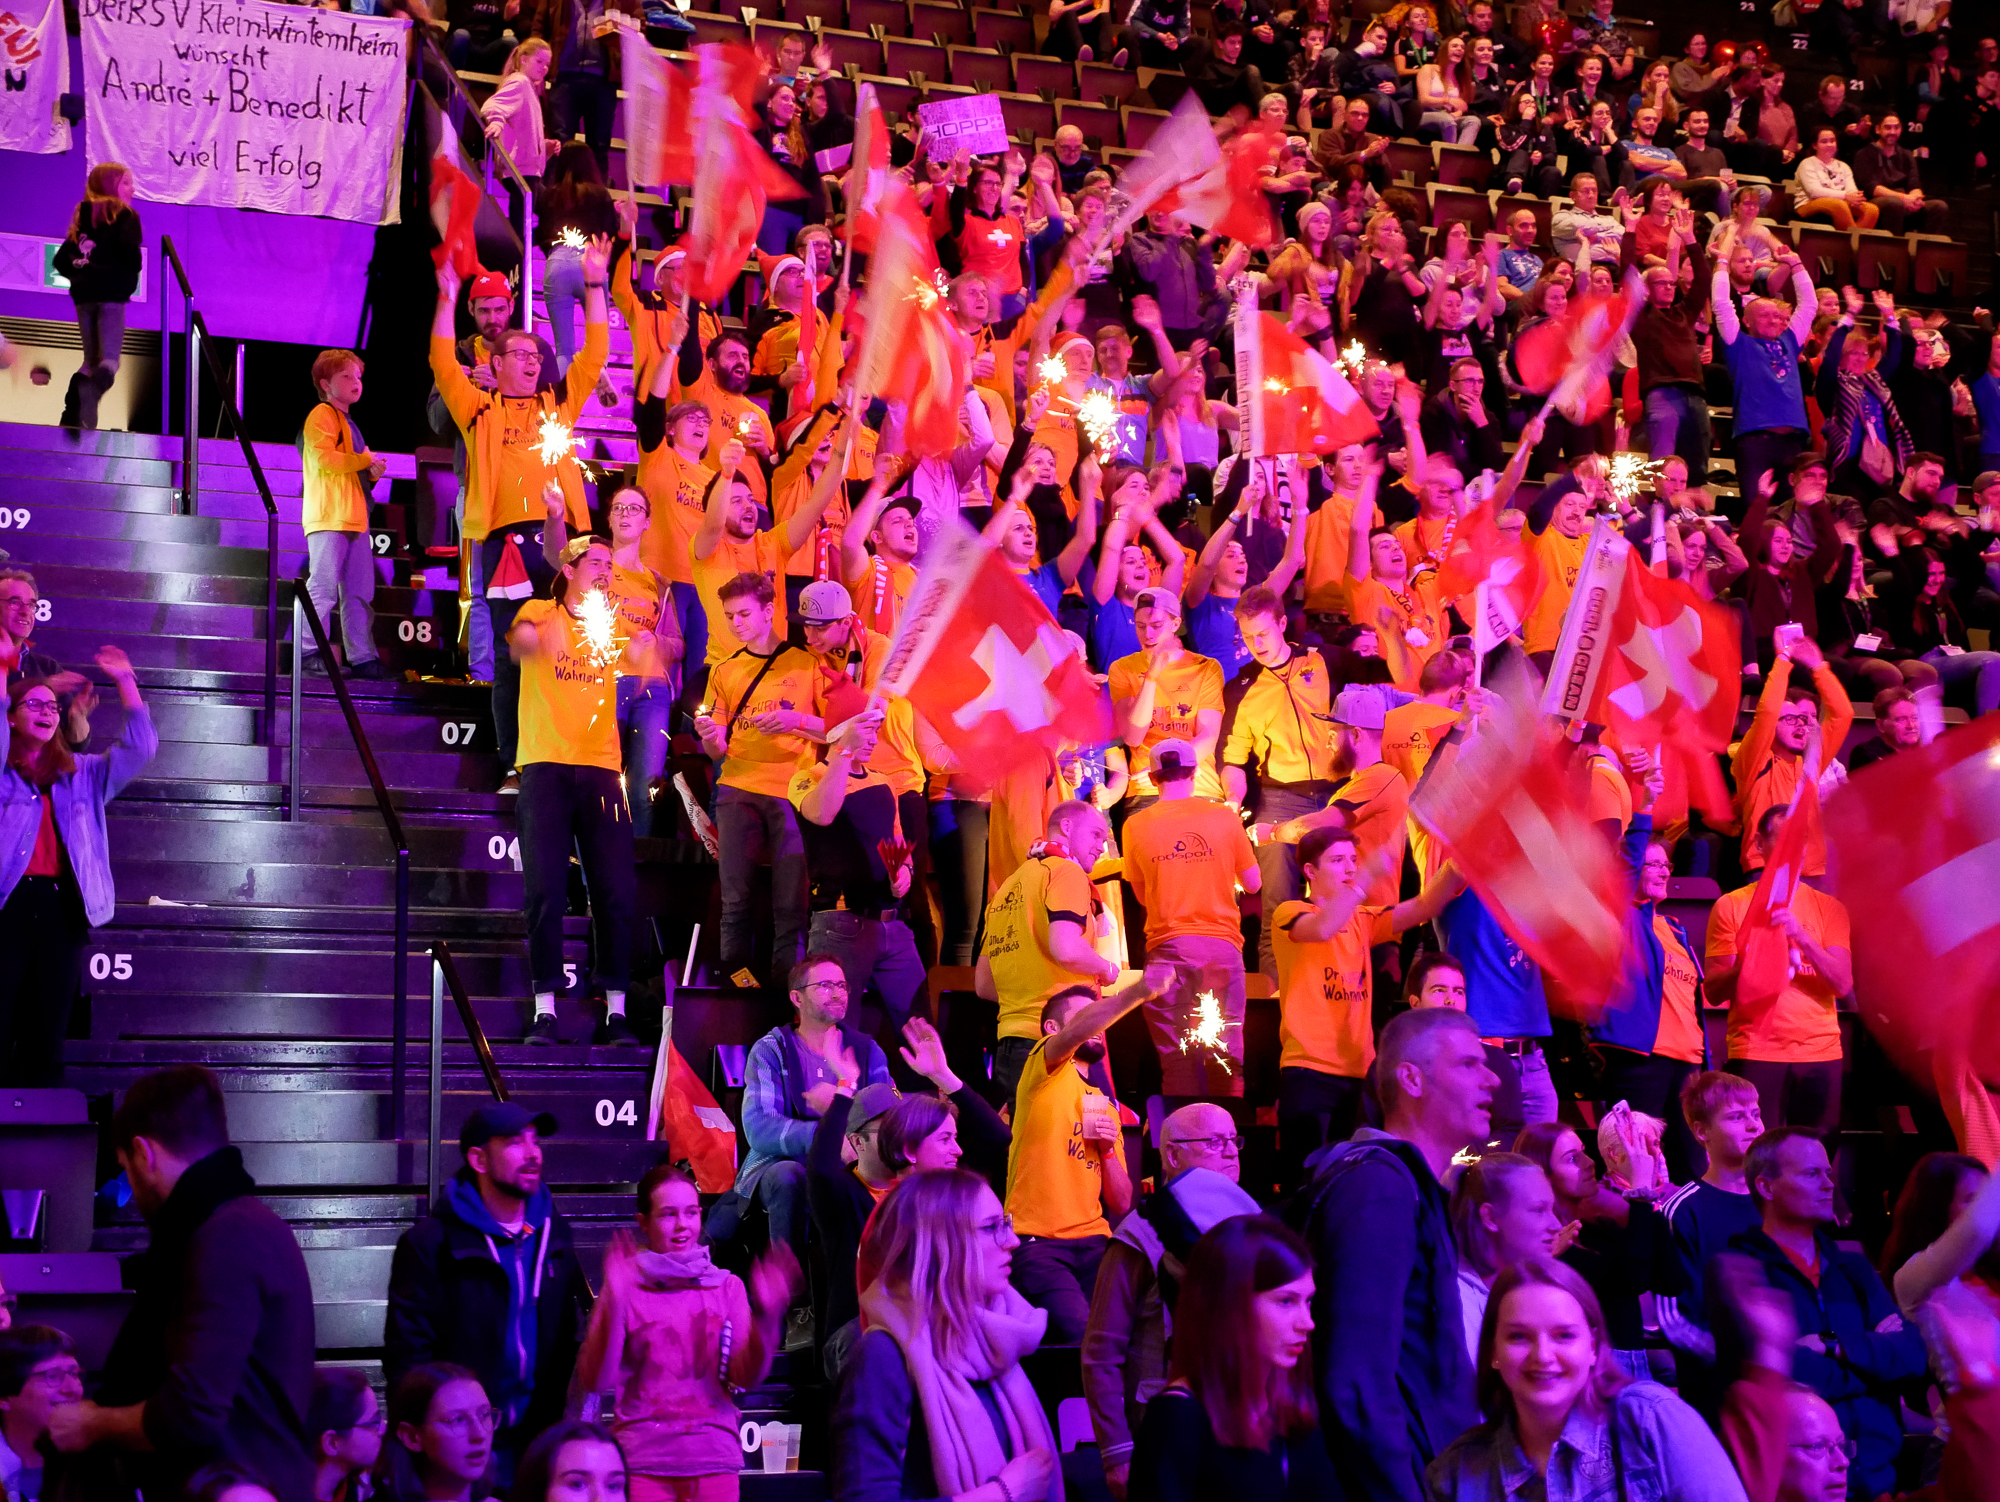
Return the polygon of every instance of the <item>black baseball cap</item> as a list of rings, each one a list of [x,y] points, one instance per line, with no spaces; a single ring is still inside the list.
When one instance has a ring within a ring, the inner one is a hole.
[[[462,1153],[475,1146],[483,1147],[494,1137],[513,1137],[533,1126],[539,1137],[550,1137],[558,1131],[558,1123],[550,1113],[532,1113],[514,1102],[493,1102],[476,1108],[467,1119],[461,1131],[460,1144]]]

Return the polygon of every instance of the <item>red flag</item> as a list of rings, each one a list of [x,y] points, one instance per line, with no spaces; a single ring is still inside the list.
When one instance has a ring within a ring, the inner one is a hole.
[[[909,598],[875,692],[905,697],[970,770],[996,775],[1016,761],[1070,744],[1098,745],[1111,737],[1106,697],[1071,642],[1029,587],[967,525],[953,521],[940,534]]]
[[[627,181],[637,188],[693,182],[694,162],[689,117],[692,106],[690,84],[686,73],[639,37],[628,35],[623,42],[623,85],[627,98],[625,130]]]
[[[1548,713],[1609,726],[1621,742],[1648,746],[1670,740],[1693,749],[1722,750],[1733,736],[1741,683],[1741,655],[1736,616],[1697,595],[1688,584],[1654,575],[1631,545],[1607,519],[1594,529],[1552,662],[1542,708]]]
[[[1740,925],[1738,947],[1741,959],[1735,1002],[1738,1008],[1765,1008],[1780,997],[1795,967],[1789,937],[1772,923],[1771,912],[1792,905],[1800,882],[1812,811],[1818,800],[1815,782],[1802,779],[1792,807],[1778,829],[1768,862],[1760,873],[1750,905]]]
[[[843,187],[846,209],[846,232],[851,251],[871,254],[875,248],[879,213],[884,193],[891,180],[889,134],[873,85],[864,83],[857,87],[854,137],[849,168]]]
[[[435,144],[430,166],[429,209],[441,243],[432,250],[433,263],[441,269],[449,260],[462,281],[469,280],[481,271],[473,228],[484,196],[481,187],[467,172],[463,148],[454,128],[441,112],[432,107],[430,121]]]
[[[1611,396],[1608,379],[1619,346],[1637,312],[1643,290],[1634,277],[1621,295],[1573,297],[1563,316],[1545,321],[1521,334],[1514,343],[1516,363],[1526,390],[1551,394],[1552,404],[1575,423],[1591,423],[1609,410]]]
[[[944,306],[942,277],[930,232],[908,186],[894,180],[882,194],[878,231],[858,314],[860,328],[851,373],[857,391],[908,404],[903,438],[909,451],[923,456],[949,453],[958,443],[959,409],[970,382],[970,351]]]
[[[1472,621],[1475,651],[1482,657],[1518,632],[1539,599],[1545,582],[1538,555],[1524,547],[1518,532],[1508,533],[1499,528],[1494,501],[1489,497],[1469,509],[1458,524],[1439,570],[1439,594],[1448,601],[1462,601],[1469,595],[1473,597]]]
[[[659,1136],[668,1143],[672,1156],[688,1160],[702,1193],[719,1194],[733,1186],[737,1169],[737,1146],[735,1128],[727,1114],[669,1041],[667,1077],[660,1102]]]
[[[714,302],[725,296],[741,273],[763,218],[767,201],[804,196],[799,186],[758,144],[750,131],[751,111],[764,66],[751,49],[707,43],[697,49],[697,66],[683,135],[689,144],[693,206],[688,236],[690,292],[697,301]]]
[[[1920,1076],[1928,1072],[1927,1052],[1964,1061],[1972,1079],[2000,1080],[2000,989],[2000,772],[2000,717],[1986,716],[1918,748],[1891,755],[1854,776],[1845,790],[1826,804],[1823,816],[1831,887],[1852,914],[1867,918],[1853,924],[1855,988],[1866,1022],[1903,1068]]]
[[[1342,373],[1274,315],[1260,312],[1251,328],[1249,364],[1254,410],[1249,413],[1252,452],[1258,455],[1303,454],[1324,455],[1379,435],[1379,424]]]
[[[1441,746],[1409,804],[1409,813],[1446,846],[1451,858],[1506,931],[1570,997],[1599,998],[1609,995],[1621,959],[1629,883],[1611,847],[1591,825],[1584,790],[1571,772],[1571,759],[1547,720],[1535,712],[1532,687],[1513,677],[1498,684],[1500,700],[1449,757]]]
[[[1218,142],[1212,123],[1198,97],[1190,92],[1174,107],[1169,119],[1154,132],[1144,153],[1120,174],[1119,189],[1130,201],[1107,232],[1107,241],[1121,234],[1147,212],[1177,213],[1212,232],[1259,247],[1275,243],[1280,230],[1262,181],[1283,146],[1283,134],[1258,125],[1239,131],[1226,144]]]

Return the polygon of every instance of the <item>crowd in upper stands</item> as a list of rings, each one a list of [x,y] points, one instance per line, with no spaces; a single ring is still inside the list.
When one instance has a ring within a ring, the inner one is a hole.
[[[470,677],[491,682],[504,792],[516,796],[534,988],[528,1043],[554,1044],[572,858],[589,892],[596,1043],[630,1046],[635,839],[689,826],[717,856],[721,984],[790,1009],[748,1052],[740,1167],[725,1193],[656,1167],[594,1288],[541,1173],[550,1120],[498,1103],[466,1122],[460,1171],[395,1251],[383,1405],[349,1372],[312,1369],[311,1287],[292,1237],[254,1198],[206,1070],[170,1069],[127,1092],[112,1139],[152,1235],[135,1310],[88,1402],[70,1338],[41,1324],[0,1334],[0,1490],[14,1498],[405,1499],[736,1496],[739,1401],[783,1360],[835,1384],[830,1421],[807,1438],[837,1500],[1061,1498],[1051,1351],[1079,1373],[1105,1487],[1116,1497],[1766,1502],[1989,1497],[2000,1453],[2000,1192],[1990,1174],[1991,1081],[1946,1104],[1962,1147],[1913,1168],[1878,1257],[1844,1241],[1838,1142],[1856,1035],[1853,913],[1825,892],[1826,837],[1807,829],[1777,997],[1737,1003],[1752,894],[1803,783],[1832,800],[1849,780],[1999,706],[2000,342],[1983,311],[1969,324],[1836,274],[1799,224],[1934,233],[1989,178],[2000,136],[2000,45],[1938,28],[1946,6],[1824,4],[1804,29],[1838,69],[1794,92],[1765,48],[1662,28],[1673,59],[1644,54],[1610,2],[1353,15],[1222,0],[1198,35],[1186,0],[1052,4],[1048,52],[1184,80],[1227,138],[1269,130],[1269,245],[1222,238],[1169,211],[1113,235],[1125,153],[1068,124],[999,158],[935,159],[905,120],[890,155],[928,217],[970,371],[950,452],[910,453],[903,405],[842,390],[844,324],[867,270],[841,264],[853,99],[827,52],[791,36],[770,55],[756,138],[802,189],[769,209],[735,302],[695,304],[672,219],[609,187],[620,6],[571,0],[532,15],[472,4],[443,18],[459,65],[505,71],[486,121],[533,173],[549,340],[529,328],[506,276],[438,271],[431,422],[460,445]],[[1660,751],[1579,723],[1566,744],[1603,852],[1627,876],[1633,969],[1580,1030],[1520,940],[1526,919],[1473,887],[1408,801],[1439,749],[1497,712],[1500,659],[1546,669],[1602,517],[1738,623],[1748,722],[1713,766],[1720,806],[1671,795]],[[1113,736],[970,766],[880,676],[920,570],[967,523],[1032,593],[1100,680]],[[34,651],[34,579],[0,573],[0,659],[15,670],[0,753],[7,913],[109,914],[102,812],[152,735],[127,664],[101,658],[126,700],[129,745],[70,755],[78,682]],[[382,472],[355,425],[360,359],[327,351],[302,439],[315,602],[344,618],[346,667],[369,677],[366,476]],[[1247,298],[1349,375],[1376,433],[1322,455],[1250,455],[1233,314]],[[1639,302],[1599,412],[1549,407],[1518,361],[1524,337],[1631,276]],[[1469,598],[1441,583],[1455,534],[1479,516],[1519,540],[1545,580],[1513,642],[1475,652]],[[605,395],[613,307],[631,346],[637,467],[593,477],[537,439]],[[969,1080],[928,1018],[936,967],[965,967],[994,1020]],[[1106,1030],[1136,1012],[1159,1055],[1161,1102],[1142,1130],[1108,1069]],[[1278,1000],[1276,1101],[1246,1096],[1252,993]],[[1667,902],[1676,874],[1718,883],[1704,935]],[[42,1030],[6,1069],[59,1076],[61,1031]],[[1856,48],[1903,71],[1855,103]],[[1610,483],[1618,452],[1652,461],[1637,493]],[[1100,392],[1116,417],[1102,438],[1079,415]],[[1461,157],[1498,202],[1443,177]]]

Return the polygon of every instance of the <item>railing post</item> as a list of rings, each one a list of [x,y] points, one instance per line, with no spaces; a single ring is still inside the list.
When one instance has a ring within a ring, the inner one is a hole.
[[[267,514],[267,576],[266,580],[264,722],[268,743],[274,743],[277,702],[278,649],[278,551],[280,534],[279,519],[275,514]],[[296,624],[294,634],[296,658]]]
[[[290,731],[287,817],[290,822],[302,819],[302,779],[303,661],[306,632],[299,592],[296,588],[292,616],[293,664],[290,679]]]
[[[392,1135],[398,1141],[402,1140],[405,1123],[404,1091],[407,1069],[407,963],[409,955],[410,854],[406,837],[397,851],[396,884],[395,979],[393,993],[392,1046],[392,1076],[395,1091],[392,1108]],[[434,1091],[441,1067],[438,1034],[441,1000],[440,981],[434,981],[432,1078]],[[432,1173],[435,1178],[436,1134],[436,1105],[434,1097],[432,1111]]]
[[[426,1209],[436,1202],[440,1183],[440,1159],[442,1120],[442,1074],[445,982],[442,964],[434,955],[432,959],[432,981],[428,1102],[427,1182]],[[400,1113],[401,1094],[398,1090],[396,1111]]]
[[[523,329],[533,330],[533,306],[534,276],[532,264],[532,245],[534,230],[534,219],[531,194],[524,191],[521,195],[522,209],[522,223],[521,234],[523,254],[518,304],[521,311]]]
[[[183,288],[183,301],[186,347],[186,388],[184,393],[182,478],[184,515],[198,514],[198,417],[201,356],[191,294]]]

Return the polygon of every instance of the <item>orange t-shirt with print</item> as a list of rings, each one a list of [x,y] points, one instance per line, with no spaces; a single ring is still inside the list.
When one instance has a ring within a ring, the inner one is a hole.
[[[1665,915],[1655,912],[1653,928],[1665,955],[1662,1006],[1653,1052],[1668,1059],[1697,1064],[1704,1062],[1706,1057],[1699,1004],[1700,975],[1692,956],[1685,950]]]
[[[1830,984],[1800,955],[1797,969],[1778,998],[1753,1008],[1732,1004],[1727,1026],[1729,1059],[1789,1063],[1837,1062],[1843,1057],[1836,996]],[[1755,893],[1754,883],[1721,896],[1711,908],[1706,943],[1707,965],[1712,970],[1733,965],[1738,957],[1738,935]],[[1799,886],[1790,909],[1821,947],[1851,949],[1850,917],[1844,905],[1809,886]]]
[[[1345,1078],[1364,1078],[1375,1054],[1372,1020],[1372,946],[1394,939],[1387,908],[1364,905],[1356,910],[1345,927],[1330,939],[1309,942],[1292,937],[1297,921],[1317,911],[1314,902],[1295,900],[1280,904],[1273,916],[1273,950],[1279,974],[1281,1067],[1298,1067]]]

